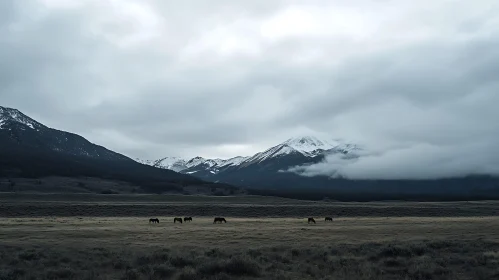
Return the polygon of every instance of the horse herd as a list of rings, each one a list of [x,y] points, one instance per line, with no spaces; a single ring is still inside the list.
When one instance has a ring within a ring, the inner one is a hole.
[[[326,222],[330,221],[331,223],[333,221],[332,217],[325,217],[325,222]],[[314,224],[316,223],[314,218],[308,218],[308,223],[314,223]]]
[[[183,219],[179,217],[175,217],[174,219],[174,223],[176,223],[178,222],[182,224],[184,222],[192,222],[192,217],[184,217]],[[227,223],[226,219],[222,217],[215,217],[213,223]],[[159,219],[157,218],[151,218],[150,220],[149,218],[149,223],[159,223]],[[308,224],[313,223],[315,224],[316,222],[314,218],[308,218]],[[333,220],[332,217],[325,217],[325,222],[331,221],[330,222],[334,221]]]

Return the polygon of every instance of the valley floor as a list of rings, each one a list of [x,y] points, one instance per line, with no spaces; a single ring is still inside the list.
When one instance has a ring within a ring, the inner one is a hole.
[[[256,279],[499,279],[499,217],[487,209],[497,206],[495,202],[457,203],[318,203],[269,198],[247,197],[228,198],[157,196],[135,198],[131,197],[114,197],[108,200],[110,206],[119,206],[126,213],[110,212],[105,217],[104,212],[88,212],[99,215],[79,215],[73,207],[95,207],[106,204],[107,196],[88,197],[57,195],[51,196],[0,194],[0,279]],[[428,207],[452,214],[448,216],[381,216],[382,213],[394,213],[392,207],[411,213]],[[338,207],[362,208],[376,212],[378,216],[334,215]],[[261,217],[234,215],[255,206],[279,209]],[[173,215],[161,215],[162,208],[179,211],[175,216],[193,216],[193,223],[173,224]],[[316,207],[336,218],[332,223],[325,223],[324,217],[306,212]],[[219,212],[191,215],[194,208],[216,206]],[[299,208],[293,218],[290,213],[280,216],[283,210],[278,207]],[[213,224],[213,215],[225,216],[227,224]],[[43,209],[41,213],[31,212],[21,214],[21,209]],[[316,217],[317,224],[306,224],[309,216]],[[160,224],[149,224],[149,217],[160,219]],[[59,206],[70,207],[63,212]],[[474,210],[481,215],[471,216]],[[153,215],[150,209],[159,210]],[[55,205],[54,211],[46,210]]]
[[[295,218],[318,217],[330,216],[339,218],[356,217],[466,217],[499,216],[499,201],[437,202],[342,202],[304,201],[290,199],[259,196],[196,196],[174,195],[111,195],[89,194],[40,194],[18,193],[0,193],[0,217],[43,217],[52,216],[75,217],[83,216],[88,217],[144,217],[167,216],[202,216],[206,217],[225,216],[248,218],[274,217],[279,218],[286,217]]]

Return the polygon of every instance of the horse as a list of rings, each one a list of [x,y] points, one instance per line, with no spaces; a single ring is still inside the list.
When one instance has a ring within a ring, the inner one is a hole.
[[[214,220],[213,224],[214,222],[214,224],[218,222],[221,223],[223,222],[226,223],[228,222],[224,219],[226,218],[220,217],[215,217]]]
[[[325,217],[325,222],[330,221],[332,222],[333,221],[332,217]]]
[[[308,218],[308,223],[314,222],[313,223],[315,224],[316,223],[314,219],[312,218]]]
[[[192,222],[192,217],[184,217],[184,222],[188,222],[186,221]]]
[[[176,218],[178,217],[174,218],[174,223],[178,222],[177,221],[181,223],[182,225],[182,218]]]
[[[155,218],[151,218],[150,220],[149,218],[149,223],[152,223],[150,222],[155,223],[159,223],[159,219]]]

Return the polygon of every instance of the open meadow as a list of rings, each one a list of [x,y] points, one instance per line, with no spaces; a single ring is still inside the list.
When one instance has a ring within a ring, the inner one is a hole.
[[[0,194],[0,279],[260,279],[499,279],[499,220],[496,202],[411,203],[405,202],[350,203],[301,201],[263,197],[114,196]],[[194,221],[180,224],[172,222],[174,217],[192,216]],[[227,218],[227,224],[213,224],[213,215]],[[307,224],[307,217],[315,217],[317,224]],[[159,218],[160,224],[149,224],[149,218]],[[334,222],[324,222],[324,216],[333,216]]]

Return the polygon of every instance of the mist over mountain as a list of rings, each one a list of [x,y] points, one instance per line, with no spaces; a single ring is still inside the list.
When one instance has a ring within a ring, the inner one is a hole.
[[[318,176],[322,175],[334,178],[341,177],[352,179],[381,179],[385,180],[396,179],[413,179],[417,180],[451,178],[475,175],[486,175],[499,176],[499,160],[494,151],[495,143],[477,140],[477,142],[461,146],[451,146],[445,147],[428,144],[418,144],[395,148],[377,152],[365,152],[360,156],[346,160],[345,158],[334,154],[326,156],[323,161],[312,165],[296,166],[288,170],[304,176]]]
[[[418,174],[431,174],[422,169],[432,170],[430,166],[418,169],[416,163],[411,166],[387,167],[380,162],[373,161],[372,166],[378,173],[367,170],[356,170],[356,164],[367,162],[374,157],[383,156],[382,152],[371,151],[366,146],[339,140],[322,139],[311,136],[304,136],[289,139],[252,156],[238,157],[226,160],[197,157],[191,159],[169,158],[155,162],[157,167],[168,169],[181,166],[179,172],[195,176],[204,180],[228,183],[256,190],[261,194],[289,195],[293,197],[310,196],[317,198],[329,194],[334,197],[342,197],[348,200],[356,197],[368,200],[373,198],[384,199],[405,199],[409,197],[418,197],[422,199],[458,197],[493,196],[499,193],[499,177],[484,173],[479,169],[475,172],[438,173],[438,168],[432,173],[436,176],[414,176]],[[406,171],[414,168],[412,175]],[[418,159],[414,158],[415,162],[420,162]],[[392,170],[399,170],[399,174]]]
[[[272,168],[278,171],[285,171],[289,165],[293,163],[293,158],[299,158],[298,163],[312,163],[321,161],[324,157],[329,155],[340,154],[347,158],[356,156],[363,149],[358,145],[345,143],[341,140],[326,140],[311,136],[303,136],[288,139],[282,143],[250,156],[239,156],[227,159],[209,159],[197,156],[191,159],[184,159],[177,157],[167,157],[156,160],[145,160],[137,159],[137,161],[154,166],[159,168],[175,170],[187,174],[192,174],[200,177],[202,173],[206,177],[211,177],[226,172],[231,172],[238,170],[263,164],[270,168],[269,162],[275,161],[279,162]]]

